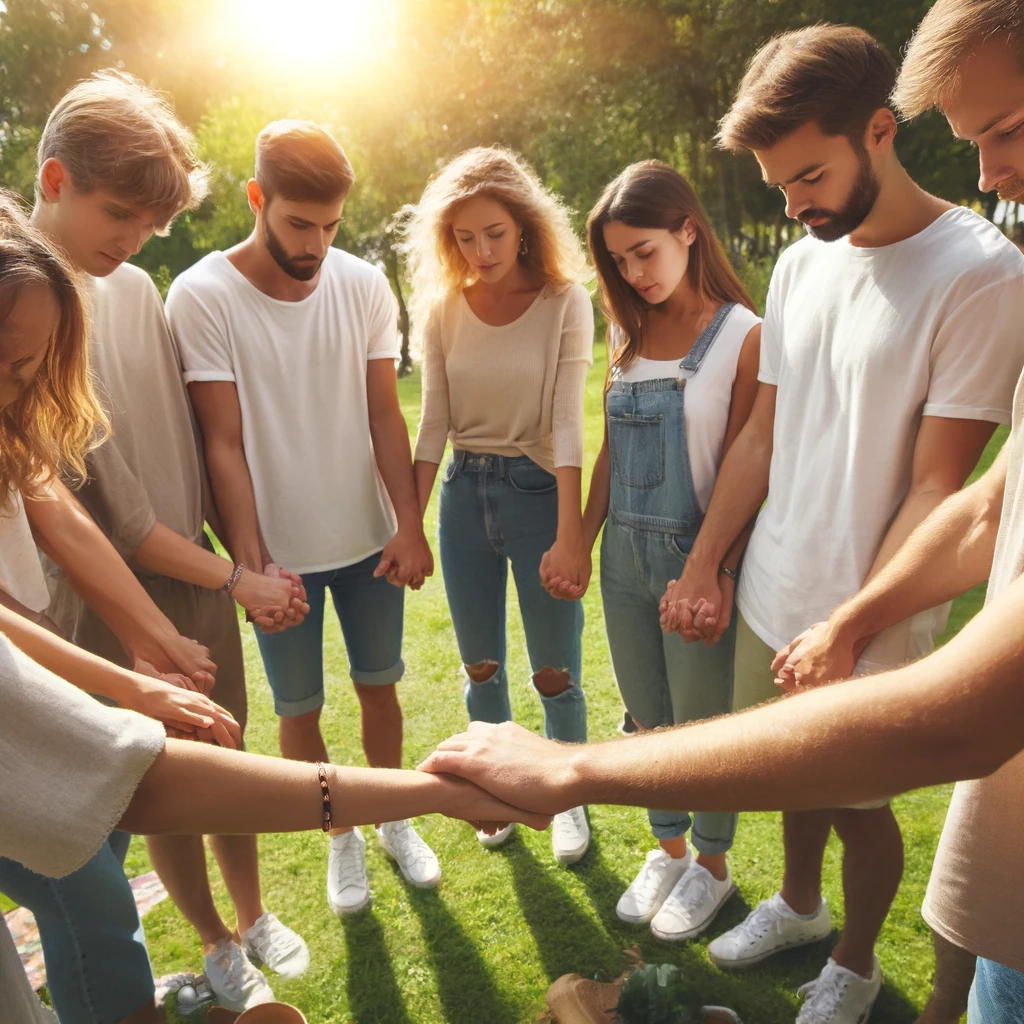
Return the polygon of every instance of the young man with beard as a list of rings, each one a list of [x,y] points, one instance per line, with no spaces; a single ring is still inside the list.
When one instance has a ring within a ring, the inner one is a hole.
[[[302,619],[298,583],[234,566],[210,550],[204,532],[204,483],[188,399],[159,294],[146,272],[125,262],[156,232],[166,232],[177,213],[197,205],[205,193],[205,171],[196,157],[194,140],[167,103],[132,76],[103,71],[70,90],[52,110],[40,140],[34,224],[63,249],[83,277],[91,315],[90,360],[112,427],[111,437],[88,457],[89,478],[78,494],[79,501],[133,570],[145,592],[180,632],[207,647],[218,671],[211,695],[244,727],[246,716],[245,676],[235,600],[271,630]],[[237,912],[237,931],[225,925],[212,899],[202,836],[158,836],[147,841],[150,857],[174,902],[200,935],[210,984],[221,1002],[238,1010],[274,998],[269,984],[250,958],[288,977],[302,972],[308,963],[307,945],[262,906],[255,836],[211,836],[210,843]],[[145,954],[130,956],[134,904],[128,891],[130,912],[118,902],[113,867],[100,881],[83,879],[74,900],[60,893],[54,919],[67,922],[64,950],[81,990],[74,1009],[61,1010],[62,1019],[86,1021],[114,1019],[112,1006],[139,1005],[153,984]],[[111,661],[130,666],[117,635],[79,595],[90,596],[76,580],[62,574],[55,578],[50,614],[74,643]],[[90,558],[62,521],[71,498],[59,495],[56,501],[27,502],[29,517],[55,561],[69,568]],[[110,569],[93,558],[91,584],[102,594],[110,587]],[[18,884],[53,890],[53,883],[23,877]],[[78,943],[91,955],[81,958]]]
[[[956,786],[922,911],[935,936],[936,968],[933,993],[918,1024],[957,1024],[970,1001],[971,1021],[997,1022],[1024,1019],[1024,888],[1024,824],[1020,796],[1024,782],[1024,756],[1018,756],[989,778]],[[1012,437],[989,471],[977,483],[945,502],[907,542],[884,571],[822,623],[783,650],[777,660],[780,682],[789,689],[815,687],[849,675],[861,651],[878,632],[925,608],[946,601],[989,578],[988,601],[994,599],[1024,568],[1020,523],[1024,390],[1017,386]],[[926,16],[910,44],[893,99],[904,116],[913,117],[937,105],[957,136],[975,143],[980,159],[980,190],[995,191],[1006,203],[1024,202],[1024,2],[1014,0],[939,0]],[[1024,322],[1024,304],[1019,301],[1013,311],[1018,324]],[[973,995],[969,998],[976,960],[978,968]]]
[[[278,712],[282,755],[299,760],[329,760],[319,723],[323,700],[323,623],[326,594],[329,589],[343,630],[353,684],[361,706],[363,748],[371,767],[401,767],[402,715],[395,688],[405,669],[401,657],[404,586],[419,587],[433,567],[416,497],[407,428],[398,402],[395,365],[398,355],[397,304],[382,272],[332,245],[354,176],[345,154],[329,133],[309,122],[285,121],[269,124],[257,138],[255,176],[246,186],[256,225],[250,237],[229,251],[211,253],[175,280],[166,305],[202,434],[213,491],[224,521],[226,544],[236,562],[258,571],[276,558],[302,574],[311,611],[303,624],[281,634],[257,637]],[[338,916],[362,910],[370,900],[365,861],[365,842],[359,830],[337,829],[332,834],[328,866],[328,902]],[[411,884],[431,888],[441,879],[437,859],[407,820],[378,826],[377,837]]]
[[[788,215],[804,224],[809,235],[783,253],[772,277],[764,320],[759,393],[750,419],[723,463],[706,519],[681,578],[666,594],[666,626],[693,640],[715,640],[730,619],[732,576],[720,569],[725,554],[767,497],[746,551],[736,600],[738,613],[733,705],[738,711],[778,696],[772,664],[777,650],[829,613],[885,565],[916,526],[967,478],[997,424],[1009,420],[1013,385],[1024,363],[1024,336],[1019,329],[1022,257],[993,224],[924,192],[908,176],[893,150],[897,123],[888,101],[896,79],[893,64],[874,39],[856,28],[819,26],[775,37],[754,56],[721,128],[720,143],[731,151],[752,150],[768,183],[784,191]],[[867,1017],[882,980],[873,948],[903,874],[902,838],[887,799],[868,804],[784,815],[786,870],[781,892],[761,904],[743,923],[709,943],[709,957],[725,969],[758,964],[780,950],[827,938],[832,926],[820,889],[824,849],[832,827],[843,841],[846,924],[826,968],[809,987],[799,1022],[859,1022]],[[945,616],[932,610],[882,631],[860,654],[856,672],[879,671],[928,652]]]

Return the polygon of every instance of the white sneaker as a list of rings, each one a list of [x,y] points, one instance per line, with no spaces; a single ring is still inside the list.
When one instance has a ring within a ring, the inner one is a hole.
[[[795,1024],[865,1024],[868,1020],[873,1006],[881,987],[881,971],[878,959],[874,956],[871,978],[866,978],[838,965],[831,957],[817,979],[800,987],[799,992],[806,997]]]
[[[552,846],[555,860],[564,865],[570,865],[579,861],[586,853],[590,844],[591,834],[584,807],[578,806],[561,813],[554,815],[552,826]]]
[[[305,972],[309,964],[309,952],[306,943],[296,932],[285,926],[272,913],[264,913],[241,937],[243,951],[255,965],[265,965],[286,980],[297,978]]]
[[[823,898],[816,913],[811,917],[801,917],[790,908],[779,892],[767,900],[761,902],[741,924],[717,937],[708,944],[708,955],[712,962],[723,969],[742,968],[760,963],[783,949],[809,944],[826,938],[831,933],[831,923],[827,903]]]
[[[331,837],[329,854],[327,880],[327,891],[329,906],[338,917],[359,912],[369,904],[371,897],[366,869],[365,852],[365,840],[358,828],[347,832],[337,834]]]
[[[205,974],[219,1004],[239,1012],[258,1005],[274,1001],[274,994],[264,975],[248,959],[240,947],[229,937],[217,944],[213,952],[204,956]]]
[[[683,941],[701,934],[713,920],[726,900],[737,890],[730,869],[727,864],[725,880],[719,881],[703,866],[696,862],[683,873],[661,908],[651,921],[651,930],[655,937],[668,941]]]
[[[481,845],[488,848],[492,848],[500,846],[507,840],[514,830],[515,824],[510,823],[492,835],[482,831],[477,831],[476,836]]]
[[[684,858],[673,858],[659,847],[647,853],[647,859],[636,877],[616,904],[616,914],[620,920],[633,924],[647,924],[657,913],[681,876],[693,863],[692,851],[688,849]]]
[[[379,843],[388,854],[397,862],[403,876],[410,884],[420,888],[433,888],[441,881],[441,870],[435,854],[416,832],[407,819],[385,823],[376,831]]]

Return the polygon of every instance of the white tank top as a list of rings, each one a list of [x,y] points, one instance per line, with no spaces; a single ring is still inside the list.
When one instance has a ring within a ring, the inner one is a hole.
[[[745,307],[736,304],[727,318],[697,373],[686,382],[683,405],[685,430],[694,487],[701,510],[706,512],[720,464],[731,404],[732,390],[736,376],[738,360],[744,340],[752,328],[761,322],[761,318]],[[631,383],[657,379],[678,379],[681,359],[655,360],[638,357],[626,370],[616,375],[616,379]]]

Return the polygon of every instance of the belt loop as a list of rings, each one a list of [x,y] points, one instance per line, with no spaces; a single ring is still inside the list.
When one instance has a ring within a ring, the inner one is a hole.
[[[463,471],[465,468],[467,454],[465,450],[457,450],[454,454],[458,471]]]
[[[506,460],[504,456],[497,456],[498,462],[499,476],[502,481],[504,481],[506,477]]]

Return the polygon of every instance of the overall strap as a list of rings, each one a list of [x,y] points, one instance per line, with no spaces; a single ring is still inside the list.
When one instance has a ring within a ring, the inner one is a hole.
[[[737,303],[733,301],[728,301],[721,306],[710,322],[700,334],[687,354],[680,362],[679,375],[681,379],[689,379],[697,373],[728,317]]]

